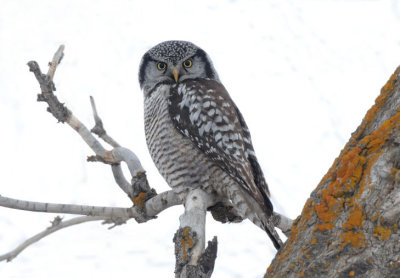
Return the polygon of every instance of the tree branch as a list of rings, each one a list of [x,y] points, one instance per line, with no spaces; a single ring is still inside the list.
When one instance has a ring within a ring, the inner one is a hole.
[[[133,218],[140,222],[144,222],[151,219],[162,211],[172,206],[183,204],[182,201],[177,194],[172,191],[167,191],[159,194],[145,202],[143,207],[133,207],[129,208],[115,207],[108,207],[90,206],[66,204],[60,204],[36,202],[20,200],[6,197],[0,195],[0,206],[14,209],[25,210],[35,212],[57,213],[66,214],[74,214],[92,216],[98,216],[112,218],[119,218],[128,219]]]
[[[60,45],[60,46],[54,55],[52,60],[53,61],[49,62],[49,69],[47,75],[48,79],[51,81],[53,80],[55,72],[62,59],[64,56],[64,51],[65,47],[64,45]]]
[[[285,216],[280,214],[276,212],[273,212],[273,216],[272,214],[271,220],[274,226],[278,228],[288,237],[290,237],[292,225],[293,225],[293,220],[290,219]]]
[[[96,216],[95,217],[91,216],[83,216],[64,221],[58,216],[52,221],[52,225],[41,232],[26,240],[18,246],[13,250],[7,253],[0,256],[0,261],[5,261],[9,262],[12,260],[28,247],[33,244],[47,236],[59,230],[75,225],[93,221],[106,220],[108,219],[108,217]]]
[[[14,258],[26,248],[43,238],[59,230],[75,225],[91,221],[104,220],[104,224],[111,223],[115,224],[111,228],[124,223],[133,217],[137,222],[142,223],[155,218],[157,214],[170,207],[182,204],[182,200],[172,191],[166,191],[152,198],[145,203],[143,208],[133,207],[129,208],[111,207],[104,207],[88,206],[65,204],[58,204],[34,202],[8,198],[0,195],[0,206],[16,209],[37,212],[73,214],[86,215],[66,221],[62,221],[59,217],[52,221],[53,225],[42,232],[28,239],[13,250],[5,254],[0,256],[0,261],[6,260],[10,261]]]
[[[54,55],[52,62],[49,63],[49,70],[47,75],[43,75],[36,61],[32,61],[28,63],[29,69],[33,72],[41,87],[42,93],[38,95],[38,100],[46,102],[49,106],[48,109],[57,120],[64,123],[65,122],[74,129],[94,152],[97,156],[88,158],[89,161],[100,161],[112,165],[112,169],[115,180],[120,187],[129,197],[133,201],[135,205],[139,205],[143,206],[143,202],[156,195],[155,190],[150,188],[143,168],[137,156],[130,150],[122,147],[111,137],[106,132],[97,111],[93,97],[91,97],[91,104],[95,121],[95,126],[91,131],[115,148],[108,152],[79,119],[75,117],[71,111],[62,104],[59,101],[53,92],[56,89],[52,80],[56,69],[62,59],[64,47],[62,44]],[[129,169],[132,177],[132,184],[127,181],[120,167],[121,162],[127,163]]]
[[[95,103],[94,98],[90,95],[90,100],[92,108],[94,120],[95,120],[95,125],[91,130],[91,132],[97,135],[110,145],[115,148],[120,147],[120,146],[113,138],[109,136],[104,128],[102,121],[98,114]]]
[[[180,227],[176,233],[173,240],[175,244],[176,265],[175,270],[176,278],[194,278],[211,277],[215,263],[217,248],[217,240],[215,236],[214,239],[209,245],[205,251],[205,225],[207,208],[215,204],[215,199],[210,195],[200,189],[194,189],[188,193],[185,203],[185,210],[184,214],[180,216]]]

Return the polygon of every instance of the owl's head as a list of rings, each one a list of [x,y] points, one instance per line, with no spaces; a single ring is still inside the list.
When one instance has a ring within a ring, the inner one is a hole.
[[[206,78],[219,81],[218,76],[209,57],[206,52],[197,46],[190,42],[182,41],[165,41],[155,46],[145,53],[140,63],[139,76],[139,83],[145,94],[153,89],[158,83],[171,84],[181,82],[187,79],[202,78]]]

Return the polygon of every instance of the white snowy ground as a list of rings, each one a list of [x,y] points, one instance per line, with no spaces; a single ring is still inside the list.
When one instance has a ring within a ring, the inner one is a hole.
[[[0,161],[0,195],[36,201],[112,206],[129,206],[130,202],[114,183],[109,167],[84,161],[91,153],[80,138],[67,126],[57,123],[45,110],[45,104],[35,102],[40,88],[26,64],[29,60],[36,59],[44,69],[60,43],[66,44],[66,55],[56,74],[57,95],[91,128],[92,124],[89,95],[94,95],[108,132],[122,144],[136,152],[142,161],[152,185],[160,192],[168,188],[155,169],[146,149],[142,121],[142,97],[137,80],[137,72],[141,55],[152,46],[164,40],[177,39],[192,41],[205,49],[213,59],[223,82],[240,108],[251,130],[257,154],[270,186],[276,210],[294,218],[300,213],[305,202],[378,95],[380,89],[400,62],[400,4],[398,0],[364,1],[303,0],[249,1],[84,1],[80,0],[58,1],[32,1],[0,0],[0,116],[2,157]],[[109,231],[98,223],[84,224],[58,232],[32,246],[10,263],[0,262],[0,278],[21,277],[172,277],[174,266],[173,245],[172,240],[182,209],[177,207],[162,213],[157,220],[141,225],[132,222]],[[208,239],[217,234],[219,242],[218,256],[213,277],[223,278],[242,277],[262,277],[275,252],[267,236],[250,223],[223,225],[209,219],[207,229]],[[0,208],[0,254],[8,251],[28,237],[44,229],[55,215],[26,212]]]

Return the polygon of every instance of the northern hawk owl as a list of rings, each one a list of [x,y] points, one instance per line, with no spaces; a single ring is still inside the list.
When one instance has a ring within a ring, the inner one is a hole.
[[[277,250],[282,244],[270,220],[273,210],[269,197],[269,190],[262,171],[254,152],[249,130],[239,110],[220,81],[212,63],[206,52],[192,43],[184,41],[166,41],[155,46],[145,53],[141,61],[139,73],[139,82],[144,95],[144,113],[146,141],[152,158],[159,171],[172,189],[180,195],[194,188],[200,188],[211,194],[217,194],[229,202],[242,219],[247,218],[267,232]]]

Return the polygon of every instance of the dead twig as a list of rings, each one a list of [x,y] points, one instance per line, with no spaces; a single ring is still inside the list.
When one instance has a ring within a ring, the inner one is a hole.
[[[81,216],[69,220],[63,221],[56,217],[56,220],[53,220],[58,223],[52,222],[52,225],[41,232],[29,238],[23,242],[14,249],[13,250],[2,255],[0,255],[0,261],[6,260],[8,263],[12,260],[28,247],[33,244],[47,236],[61,229],[69,227],[75,225],[93,221],[97,221],[106,219],[108,217],[97,216],[95,217]]]

